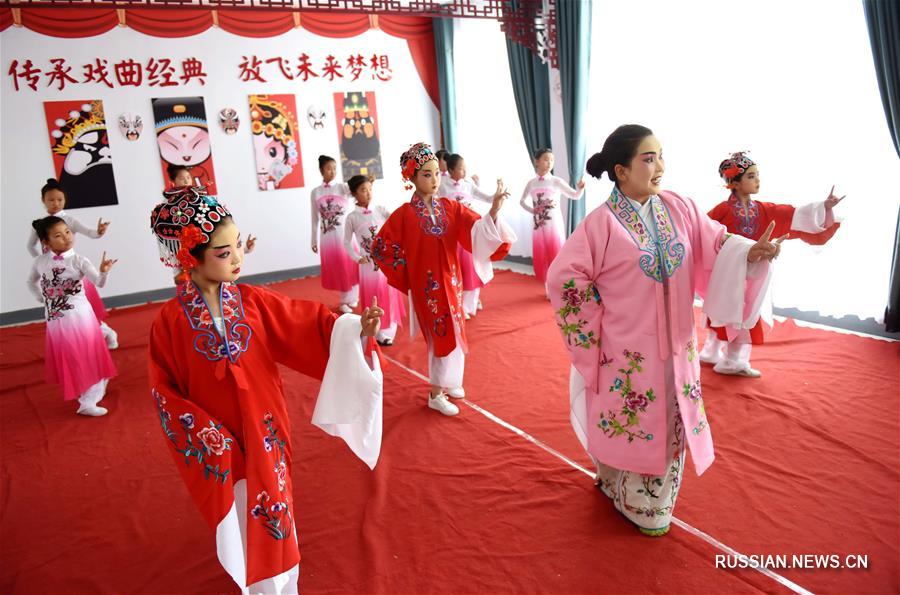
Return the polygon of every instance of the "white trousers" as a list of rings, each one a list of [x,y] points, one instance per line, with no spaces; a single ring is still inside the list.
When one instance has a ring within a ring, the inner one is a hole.
[[[340,300],[341,304],[345,304],[350,305],[358,302],[359,292],[359,285],[355,285],[348,291],[344,292],[340,292]],[[368,304],[364,304],[363,308],[370,306]]]
[[[465,354],[458,343],[456,347],[450,354],[444,357],[435,356],[432,344],[428,346],[429,378],[431,385],[449,389],[462,388],[465,363]]]
[[[85,392],[80,395],[78,400],[79,404],[78,412],[79,411],[95,406],[104,398],[108,382],[108,379],[103,379],[90,387]]]

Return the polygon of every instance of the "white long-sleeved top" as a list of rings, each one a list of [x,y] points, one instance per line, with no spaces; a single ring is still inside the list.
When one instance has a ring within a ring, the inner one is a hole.
[[[391,214],[389,210],[383,206],[370,204],[368,208],[358,206],[348,215],[344,224],[344,233],[343,244],[346,251],[354,261],[358,261],[361,255],[360,251],[372,262],[371,248],[374,237]],[[359,249],[354,244],[353,240],[354,234],[359,245]]]
[[[450,175],[442,177],[437,195],[439,197],[444,197],[456,200],[460,202],[468,208],[472,208],[472,201],[477,200],[491,204],[493,201],[493,196],[483,191],[472,180],[466,179],[454,180]]]
[[[310,194],[311,208],[311,242],[313,246],[318,246],[319,223],[321,218],[319,212],[318,199],[323,196],[338,196],[348,200],[351,195],[349,187],[346,183],[341,183],[331,182],[329,183],[324,183],[312,190]],[[322,232],[325,233],[331,230],[326,228],[326,226],[323,219]],[[346,210],[343,215],[346,216]]]
[[[74,235],[79,233],[95,239],[101,237],[96,228],[89,228],[83,224],[74,217],[68,214],[63,210],[54,215],[64,220]],[[44,250],[35,230],[32,229],[27,242],[26,248],[31,256],[36,257],[42,254]]]
[[[66,311],[83,305],[91,307],[83,290],[82,279],[87,278],[97,287],[103,287],[107,279],[107,273],[100,273],[87,258],[75,253],[74,248],[57,255],[51,251],[42,254],[35,259],[27,280],[28,287],[39,303],[45,303],[47,319],[50,320],[64,316]]]
[[[527,211],[533,215],[535,230],[552,221],[562,233],[563,224],[559,201],[560,196],[573,200],[579,199],[583,193],[583,189],[578,190],[568,185],[565,181],[558,177],[549,173],[544,176],[537,176],[529,181],[523,190],[520,205]],[[532,201],[532,206],[527,203],[529,196]]]

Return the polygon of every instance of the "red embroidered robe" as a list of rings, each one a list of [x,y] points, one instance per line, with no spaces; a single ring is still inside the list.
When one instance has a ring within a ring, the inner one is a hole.
[[[405,293],[411,294],[416,316],[426,340],[433,345],[435,355],[441,357],[449,355],[456,347],[456,336],[461,340],[463,349],[467,350],[462,305],[463,288],[457,251],[457,245],[472,253],[472,230],[482,216],[457,202],[447,198],[435,198],[433,202],[434,216],[433,221],[422,198],[415,193],[410,202],[402,205],[392,213],[375,238],[372,255],[392,286]],[[491,260],[502,260],[511,248],[511,242],[503,242],[491,256]]]
[[[192,283],[179,285],[177,297],[165,304],[152,325],[150,341],[150,382],[169,451],[192,497],[209,525],[215,530],[235,504],[234,485],[240,480],[246,479],[247,509],[235,511],[247,519],[247,558],[246,581],[248,585],[291,569],[300,559],[295,531],[291,482],[291,431],[277,362],[310,376],[321,379],[328,363],[331,333],[337,317],[322,304],[292,299],[264,288],[226,283],[221,288],[220,303],[225,329],[224,338],[216,331],[206,303]]]

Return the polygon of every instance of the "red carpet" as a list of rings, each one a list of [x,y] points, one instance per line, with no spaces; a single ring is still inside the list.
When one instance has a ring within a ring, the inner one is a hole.
[[[318,384],[285,369],[286,394],[294,417],[294,481],[302,555],[302,592],[456,593],[461,592],[788,592],[786,588],[755,570],[716,570],[717,548],[677,526],[662,540],[641,537],[581,472],[466,406],[455,420],[425,409],[425,384],[396,364],[386,376],[384,448],[376,472],[369,472],[341,442],[308,425]],[[799,327],[788,322],[777,327],[752,359],[765,375],[760,381],[721,377],[704,368],[704,391],[717,449],[717,463],[700,479],[689,465],[675,517],[744,554],[867,554],[868,570],[778,570],[774,571],[811,592],[897,593],[900,589],[900,474],[897,467],[900,450],[900,344]],[[113,354],[120,371],[103,404],[111,409],[106,418],[80,418],[43,379],[43,324],[1,330],[2,484],[0,518],[0,593],[231,593],[237,591],[215,559],[213,537],[193,507],[166,452],[146,382],[146,337],[158,305],[113,311],[109,324],[119,331],[121,348]],[[582,464],[587,462],[569,427],[567,409],[568,363],[545,299],[535,279],[503,271],[483,293],[484,310],[468,327],[472,343],[465,383],[470,400]],[[423,341],[409,342],[405,334],[386,355],[415,370],[425,372]],[[288,295],[335,302],[313,278],[276,285]]]

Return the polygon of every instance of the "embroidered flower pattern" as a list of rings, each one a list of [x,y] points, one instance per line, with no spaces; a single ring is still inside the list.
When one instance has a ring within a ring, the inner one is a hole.
[[[552,211],[556,206],[552,198],[545,198],[545,193],[539,191],[533,199],[533,219],[534,229],[537,230],[552,220]]]
[[[697,352],[695,344],[695,341],[692,339],[686,343],[687,357],[689,362],[693,362],[697,356]]]
[[[276,427],[274,417],[269,411],[263,416],[263,423],[266,428],[266,433],[263,437],[263,446],[267,452],[274,452],[276,457],[273,468],[280,494],[279,499],[269,504],[272,499],[266,490],[260,492],[257,496],[257,504],[252,507],[250,511],[251,517],[263,523],[268,534],[275,540],[285,539],[291,535],[293,523],[289,505],[289,499],[286,491],[287,483],[286,440],[279,436],[279,431]]]
[[[225,484],[230,471],[219,463],[213,466],[209,460],[222,455],[232,447],[233,439],[226,436],[222,430],[223,424],[215,424],[214,420],[209,420],[208,425],[196,432],[196,442],[190,431],[194,428],[195,418],[193,414],[189,412],[184,413],[179,416],[180,428],[184,435],[183,444],[178,432],[170,424],[172,418],[171,413],[165,408],[167,401],[163,395],[152,388],[151,393],[155,399],[158,414],[164,433],[176,451],[185,456],[185,465],[190,467],[192,460],[196,460],[203,470],[204,479],[212,479]]]
[[[438,237],[442,237],[449,227],[449,220],[445,212],[442,199],[436,198],[432,199],[432,206],[434,217],[433,221],[428,207],[419,195],[415,194],[412,200],[412,205],[420,221],[420,227],[426,234]]]
[[[376,235],[373,240],[371,251],[373,259],[377,266],[383,267],[387,265],[395,270],[406,265],[405,255],[401,246],[396,243],[387,244],[383,237]]]
[[[656,196],[650,197],[653,220],[657,233],[657,239],[655,243],[646,226],[637,212],[624,195],[615,186],[612,193],[606,204],[629,233],[642,254],[639,259],[639,266],[647,276],[659,282],[672,276],[683,261],[685,253],[685,247],[678,237],[667,208],[661,199]],[[659,266],[661,260],[664,267]]]
[[[570,279],[563,286],[562,291],[563,307],[557,311],[557,324],[566,340],[567,344],[588,349],[594,345],[599,345],[599,339],[593,329],[585,332],[584,328],[589,322],[580,316],[583,305],[592,301],[596,304],[600,304],[602,300],[597,289],[593,283],[589,283],[583,290],[579,290],[574,279]]]
[[[737,230],[740,235],[750,238],[754,237],[758,230],[759,222],[759,208],[757,203],[752,200],[748,200],[748,204],[744,206],[736,195],[732,195],[729,199],[733,214],[737,222]]]
[[[329,196],[320,201],[318,206],[321,224],[321,230],[324,235],[333,231],[341,225],[341,219],[344,213],[344,208],[343,201],[336,197]]]
[[[360,241],[360,246],[364,253],[373,264],[376,271],[379,270],[379,266],[374,254],[373,253],[373,243],[378,231],[377,225],[369,225],[365,233],[361,234]]]
[[[182,283],[178,289],[178,299],[192,327],[199,335],[194,342],[194,348],[212,362],[227,358],[232,362],[236,362],[242,353],[248,349],[252,332],[249,326],[242,322],[244,316],[240,291],[235,283],[222,283],[220,291],[220,306],[224,327],[224,335],[220,335],[214,324],[212,316],[203,297],[192,283]]]
[[[66,271],[66,267],[53,267],[51,271],[52,277],[48,279],[46,274],[42,274],[40,283],[43,296],[47,321],[55,320],[63,317],[65,311],[75,308],[69,301],[71,297],[76,295],[82,291],[83,285],[80,279],[62,276]]]
[[[699,411],[699,419],[697,425],[691,430],[695,436],[708,427],[705,414],[705,406],[702,399],[701,382],[699,378],[693,383],[684,383],[682,391],[682,394],[698,407]]]
[[[645,358],[641,353],[624,350],[623,354],[627,361],[627,367],[617,369],[620,375],[616,377],[613,384],[608,391],[612,393],[619,393],[622,398],[622,407],[619,411],[611,410],[600,414],[600,420],[598,426],[607,437],[625,436],[629,443],[637,439],[649,441],[653,439],[653,435],[645,432],[640,426],[639,414],[645,413],[650,403],[655,401],[656,397],[652,388],[648,388],[643,394],[634,390],[632,384],[632,375],[643,371],[641,364]]]

